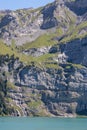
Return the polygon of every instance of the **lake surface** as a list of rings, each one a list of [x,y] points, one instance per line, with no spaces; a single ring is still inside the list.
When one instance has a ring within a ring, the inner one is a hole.
[[[0,130],[87,130],[87,118],[45,118],[37,117],[33,118],[25,117],[0,117]]]

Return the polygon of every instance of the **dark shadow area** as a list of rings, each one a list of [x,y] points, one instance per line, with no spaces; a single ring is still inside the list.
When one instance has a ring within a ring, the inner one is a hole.
[[[87,116],[87,109],[84,109],[84,110],[77,112],[77,114],[83,116]]]
[[[87,37],[85,37],[81,39],[78,38],[70,41],[64,44],[60,44],[60,48],[59,48],[61,51],[61,53],[66,53],[64,54],[68,57],[67,60],[68,62],[76,64],[80,64],[84,66],[87,66],[87,57],[86,59],[87,55]]]
[[[71,10],[76,14],[81,16],[82,15],[86,13],[87,11],[87,6],[86,6],[84,1],[81,2],[80,0],[76,0],[75,2],[67,2],[65,3],[67,7]],[[86,4],[87,4],[87,3],[86,2]]]
[[[5,15],[2,19],[0,23],[0,28],[1,28],[7,25],[13,20],[15,19],[13,16],[9,15]]]
[[[55,5],[51,5],[46,7],[40,12],[43,14],[43,22],[40,28],[43,29],[47,29],[57,26],[58,24],[57,20],[54,16],[54,11],[56,7]]]

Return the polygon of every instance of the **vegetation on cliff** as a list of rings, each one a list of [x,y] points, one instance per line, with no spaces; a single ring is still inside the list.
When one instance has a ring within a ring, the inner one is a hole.
[[[71,116],[71,115],[75,116],[76,114],[87,115],[87,100],[86,96],[87,84],[87,33],[87,2],[84,0],[76,0],[72,1],[68,0],[60,1],[62,0],[57,0],[45,6],[37,9],[23,9],[15,11],[0,11],[0,73],[0,115],[26,116]],[[82,10],[76,10],[80,8]]]

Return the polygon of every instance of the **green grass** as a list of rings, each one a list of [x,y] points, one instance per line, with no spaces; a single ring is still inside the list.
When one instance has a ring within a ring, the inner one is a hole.
[[[19,52],[18,51],[17,49],[13,49],[11,46],[7,46],[7,45],[2,42],[4,41],[0,41],[0,55],[7,55],[8,54],[10,56],[14,55],[15,58],[20,58],[18,59],[26,64],[32,61],[33,59],[33,57],[31,56],[27,56]]]
[[[27,55],[21,53],[16,49],[12,49],[12,47],[8,46],[1,41],[0,44],[1,49],[0,47],[0,54],[3,55],[9,54],[7,55],[12,56],[14,53],[14,57],[17,58],[18,57],[20,61],[21,61],[27,65],[32,65],[32,62],[34,62],[35,66],[37,66],[41,68],[42,65],[43,67],[43,63],[45,68],[46,65],[44,63],[49,61],[50,62],[51,61],[52,63],[54,56],[55,58],[56,54],[50,54],[48,53],[38,57],[27,56]],[[56,66],[57,65],[52,65],[52,66]],[[49,65],[51,66],[51,64]]]
[[[35,109],[41,106],[41,101],[40,100],[38,101],[33,101],[28,103],[28,107],[32,108],[36,108]]]
[[[14,57],[17,58],[18,57],[20,61],[24,62],[26,65],[30,65],[33,61],[38,67],[40,63],[41,64],[52,59],[55,55],[56,54],[48,54],[50,53],[46,54],[42,55],[43,56],[36,57],[28,56],[19,52],[17,49],[13,49],[9,46],[8,46],[1,41],[0,44],[1,49],[0,47],[0,54],[3,55],[9,54],[7,55],[12,56],[14,53]]]
[[[52,54],[46,53],[48,54],[45,54],[41,56],[36,58],[36,61],[40,62],[44,62],[49,60],[53,58],[55,55],[56,54]]]
[[[65,13],[68,21],[67,21],[70,25],[75,24],[77,19],[75,15],[67,9],[65,7]]]
[[[13,53],[13,52],[10,47],[9,47],[1,41],[0,42],[0,54],[3,55],[9,54],[10,57]]]
[[[79,69],[83,68],[85,67],[80,64],[72,64],[74,68],[75,67]]]
[[[47,63],[49,62],[45,63],[45,67],[47,68],[60,69],[62,68],[55,62],[53,62]]]
[[[7,84],[7,89],[8,91],[11,90],[17,91],[17,86],[16,86],[12,83],[8,81]]]
[[[79,34],[79,30],[80,31],[85,28],[87,28],[87,22],[84,22],[76,26],[75,27],[74,21],[71,20],[73,24],[70,25],[68,30],[65,35],[65,37],[58,42],[56,39],[56,37],[59,37],[64,36],[64,31],[63,33],[62,27],[57,27],[55,32],[53,33],[49,31],[51,30],[47,31],[47,33],[43,35],[42,35],[35,40],[35,41],[28,43],[27,43],[22,46],[18,48],[16,48],[15,43],[15,42],[13,39],[12,42],[11,46],[7,46],[7,45],[2,42],[4,41],[0,41],[0,55],[4,55],[8,54],[10,56],[14,55],[15,59],[16,58],[18,57],[20,61],[21,61],[27,65],[32,65],[32,62],[34,62],[36,66],[40,66],[41,68],[41,65],[50,68],[48,67],[53,68],[51,67],[55,68],[59,67],[55,64],[54,63],[53,58],[56,57],[56,54],[50,54],[48,53],[38,57],[35,57],[28,55],[23,54],[21,51],[22,50],[34,48],[38,48],[51,46],[60,44],[62,43],[66,43],[77,38],[83,38],[87,36],[87,33],[81,34]],[[69,16],[71,17],[73,16]],[[69,18],[71,19],[73,18]],[[47,64],[44,64],[45,63]]]
[[[66,69],[70,69],[72,66],[79,69],[84,68],[84,66],[80,64],[78,64],[67,62],[67,64]]]
[[[58,35],[58,37],[63,35],[63,31],[61,27],[58,27],[55,33],[56,38]]]
[[[39,37],[34,41],[29,43],[27,43],[20,47],[22,48],[19,49],[27,49],[34,48],[38,48],[46,46],[47,47],[55,44],[56,43],[53,39],[52,41],[53,35],[54,34],[45,34]]]
[[[83,29],[87,28],[87,22],[84,22],[76,26],[72,25],[70,26],[68,32],[67,30],[66,36],[59,42],[62,43],[66,43],[70,41],[78,38],[81,39],[87,36],[87,32],[86,32],[83,34],[79,34],[79,32]]]

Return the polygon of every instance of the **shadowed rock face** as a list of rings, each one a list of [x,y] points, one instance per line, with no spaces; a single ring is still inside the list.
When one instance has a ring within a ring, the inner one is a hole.
[[[66,24],[62,25],[64,22],[69,24],[70,16],[73,17],[77,17],[79,16],[77,15],[82,15],[86,13],[87,11],[87,2],[84,0],[77,0],[74,2],[70,2],[72,1],[67,2],[67,0],[62,1],[58,0],[55,1],[55,2],[35,11],[34,9],[24,9],[16,11],[1,11],[0,14],[0,36],[7,44],[11,44],[11,40],[14,39],[16,44],[19,45],[25,44],[25,42],[31,42],[37,39],[40,35],[44,34],[44,31],[46,31],[46,29],[56,28],[57,27],[61,24],[64,29],[63,30],[64,32],[66,28],[67,30]],[[68,12],[68,9],[70,14],[67,14],[66,11]],[[69,17],[67,16],[70,15]],[[37,32],[38,29],[38,34]],[[75,16],[76,14],[77,16]]]
[[[9,23],[15,19],[14,17],[10,15],[8,15],[4,16],[1,20],[0,24],[0,28],[2,28],[7,25],[9,25]]]
[[[10,68],[10,76],[8,77],[12,83],[13,80],[15,84],[19,86],[14,86],[14,88],[10,88],[10,86],[8,90],[5,82],[4,84],[4,78],[3,81],[3,85],[5,84],[5,90],[3,86],[2,85],[3,89],[0,91],[4,91],[6,93],[5,97],[7,100],[10,96],[10,100],[13,100],[12,104],[16,103],[16,104],[21,110],[20,112],[19,109],[17,114],[17,108],[12,110],[11,109],[11,105],[10,108],[8,110],[10,111],[11,116],[13,112],[14,117],[15,116],[20,115],[24,115],[29,116],[31,112],[32,116],[37,115],[38,111],[38,107],[40,107],[40,110],[44,110],[42,109],[45,108],[45,113],[43,114],[49,113],[54,115],[55,116],[70,116],[76,114],[86,115],[87,105],[87,100],[86,96],[87,92],[87,68],[85,67],[84,67],[80,69],[76,68],[71,64],[61,64],[62,69],[46,69],[38,68],[33,65],[34,66],[29,66],[25,67],[16,59],[13,58],[8,60],[9,59],[4,57],[3,67],[5,70],[5,67],[4,62],[8,64],[10,63],[11,64]],[[34,106],[30,107],[29,108],[28,103],[37,102],[39,101],[45,104],[37,104],[40,106]],[[5,100],[4,104],[6,102]],[[9,74],[9,71],[7,71],[8,72]],[[3,94],[2,97],[3,99]],[[8,104],[9,105],[10,101]],[[38,96],[39,94],[39,98]]]
[[[71,2],[71,0],[57,0],[50,4],[38,9],[26,9],[14,11],[8,11],[0,12],[0,38],[4,40],[6,44],[0,40],[0,115],[25,116],[68,116],[76,116],[76,114],[83,115],[87,115],[87,11],[87,7],[86,0],[76,0]],[[21,45],[21,47],[18,46]]]
[[[76,64],[80,64],[86,66],[87,66],[87,50],[86,52],[87,48],[87,37],[86,37],[82,39],[79,39],[73,40],[65,44],[60,45],[61,52],[64,53],[65,53],[65,54],[68,58],[67,57],[68,62],[75,63]]]
[[[54,16],[54,10],[56,9],[56,5],[52,5],[50,6],[49,6],[45,8],[42,10],[43,18],[43,22],[41,26],[41,29],[48,29],[54,27],[58,25],[58,21],[57,20]]]
[[[70,8],[72,11],[78,15],[82,15],[86,13],[87,11],[87,1],[85,0],[76,0],[72,2],[66,2],[66,6]]]

